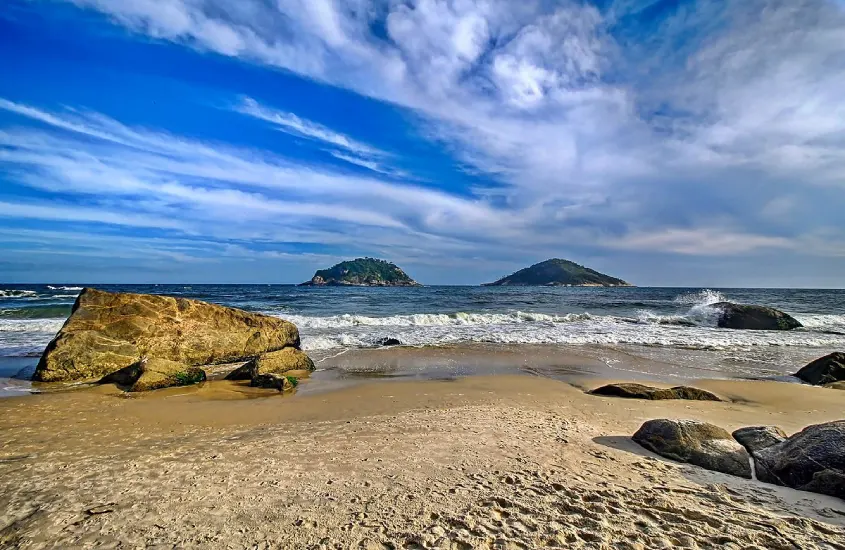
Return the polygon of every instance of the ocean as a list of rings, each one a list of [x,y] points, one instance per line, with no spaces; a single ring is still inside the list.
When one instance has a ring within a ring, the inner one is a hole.
[[[294,322],[300,329],[303,347],[320,365],[327,359],[352,350],[377,347],[384,338],[393,338],[408,346],[487,345],[561,346],[569,350],[587,350],[592,357],[604,358],[603,350],[636,355],[639,359],[673,363],[683,371],[683,362],[695,360],[698,373],[703,369],[713,377],[776,377],[794,372],[804,360],[845,348],[845,290],[767,289],[486,287],[440,286],[413,288],[301,287],[282,285],[93,285],[104,290],[161,294],[197,299],[281,317]],[[25,378],[31,373],[43,349],[62,326],[83,284],[55,284],[51,285],[0,285],[0,395],[30,391]],[[789,332],[739,331],[716,328],[716,311],[709,305],[721,301],[766,305],[787,311],[806,327]]]

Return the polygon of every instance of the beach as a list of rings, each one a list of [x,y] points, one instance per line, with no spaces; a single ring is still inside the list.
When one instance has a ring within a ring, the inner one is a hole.
[[[662,459],[633,443],[629,437],[646,419],[687,418],[708,421],[730,430],[747,425],[775,424],[791,434],[808,425],[842,418],[843,392],[775,381],[700,380],[694,383],[730,401],[720,402],[621,400],[584,393],[605,381],[594,377],[571,383],[540,376],[503,374],[438,380],[368,381],[334,390],[259,397],[236,382],[212,381],[195,388],[173,388],[130,397],[110,385],[0,400],[0,485],[0,542],[4,547],[223,548],[703,548],[845,548],[845,502],[835,498],[768,485]]]

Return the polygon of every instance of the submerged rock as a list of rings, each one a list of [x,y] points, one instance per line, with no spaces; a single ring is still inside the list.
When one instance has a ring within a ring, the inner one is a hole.
[[[678,461],[692,464],[707,469],[750,479],[751,471],[748,453],[743,446],[736,442],[726,430],[712,424],[691,420],[656,419],[645,422],[633,436],[633,440],[645,448],[663,457]]]
[[[761,426],[757,427],[747,427],[739,429],[733,432],[732,435],[753,457],[757,452],[782,442],[787,438],[786,434],[781,428],[774,426]]]
[[[834,385],[839,382],[845,381],[845,353],[841,352],[836,352],[815,360],[802,368],[794,376],[810,384],[817,385]]]
[[[679,386],[668,389],[658,388],[648,386],[636,383],[618,383],[616,384],[609,384],[593,390],[589,393],[595,395],[628,398],[654,400],[670,400],[674,399],[712,401],[722,401],[719,397],[707,391],[687,386]]]
[[[291,390],[296,387],[296,378],[277,374],[263,374],[255,376],[251,381],[250,386],[271,389],[275,389],[281,392]]]
[[[718,327],[725,328],[747,330],[790,330],[802,327],[801,323],[789,315],[776,309],[764,306],[735,304],[728,302],[720,302],[710,306],[720,311],[718,322]]]
[[[376,342],[376,346],[384,347],[397,346],[401,346],[402,342],[396,338],[390,337],[385,337],[380,339]]]
[[[125,388],[129,392],[145,391],[175,386],[185,386],[195,384],[206,380],[206,374],[203,369],[164,359],[152,358],[144,358],[139,361],[101,379],[99,383],[114,383]]]
[[[759,480],[775,484],[837,497],[845,499],[845,420],[809,426],[800,432],[779,443],[754,453],[757,476]]]
[[[259,355],[226,376],[226,380],[248,380],[264,374],[282,374],[292,371],[307,371],[312,372],[316,369],[313,361],[303,352],[294,348],[284,348],[284,349]]]
[[[142,357],[168,360],[190,366],[245,360],[261,353],[289,347],[298,348],[300,342],[298,330],[292,323],[276,318],[194,300],[153,295],[106,292],[89,288],[82,291],[75,302],[71,315],[55,338],[47,347],[33,375],[34,380],[47,382],[92,379],[103,377],[134,364]]]

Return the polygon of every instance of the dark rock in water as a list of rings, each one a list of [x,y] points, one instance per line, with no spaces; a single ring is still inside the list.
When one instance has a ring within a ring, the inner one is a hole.
[[[305,371],[312,372],[316,369],[313,361],[303,352],[295,348],[284,348],[280,350],[261,354],[228,374],[224,379],[231,380],[248,380],[264,374],[282,374],[293,371]]]
[[[383,260],[371,258],[359,258],[354,260],[341,262],[330,268],[317,271],[310,281],[301,284],[300,286],[393,286],[412,287],[421,285],[408,276],[404,271],[394,264]]]
[[[817,385],[823,385],[834,384],[838,382],[845,381],[845,353],[840,352],[836,352],[820,358],[813,361],[799,370],[795,376],[810,384]]]
[[[108,375],[100,380],[100,383],[114,383],[125,388],[130,392],[145,391],[176,386],[185,386],[195,384],[206,380],[206,374],[203,369],[168,360],[155,358],[144,358],[136,363]]]
[[[605,287],[623,287],[632,286],[624,280],[609,276],[565,259],[550,259],[518,271],[497,281],[482,286],[582,286]]]
[[[810,426],[782,442],[755,453],[755,463],[758,480],[808,491],[834,496],[845,499],[845,420]]]
[[[669,400],[676,399],[691,400],[714,401],[722,401],[719,397],[707,391],[685,386],[680,386],[669,389],[657,388],[635,383],[620,383],[606,385],[589,392],[594,395],[628,398],[654,400]]]
[[[693,420],[679,420],[657,419],[645,422],[633,436],[633,440],[645,448],[663,457],[682,462],[689,463],[706,469],[751,479],[751,470],[749,456],[744,447],[735,441],[727,431],[717,426]]]
[[[804,326],[788,314],[773,308],[763,306],[735,304],[728,302],[720,302],[710,306],[721,311],[718,321],[718,327],[723,328],[749,330],[790,330]]]
[[[377,346],[385,347],[394,346],[401,346],[402,342],[395,338],[390,337],[386,337],[378,340],[376,343]]]
[[[731,434],[736,440],[746,448],[746,450],[754,456],[757,452],[782,442],[787,438],[786,433],[778,427],[774,426],[761,426],[757,427],[749,427],[738,429]]]
[[[291,390],[295,388],[294,380],[297,380],[291,377],[275,374],[262,374],[255,377],[251,380],[250,386],[271,389],[275,389],[281,392]]]
[[[78,296],[70,316],[56,337],[47,347],[33,376],[34,380],[47,382],[97,379],[134,364],[144,357],[167,360],[193,366],[244,360],[264,352],[277,350],[287,347],[298,348],[300,343],[299,333],[294,325],[279,318],[252,313],[194,300],[153,295],[105,292],[86,288]]]

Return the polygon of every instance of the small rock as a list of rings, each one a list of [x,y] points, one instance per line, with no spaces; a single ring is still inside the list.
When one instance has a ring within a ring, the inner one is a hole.
[[[749,456],[744,447],[734,440],[727,431],[715,425],[693,420],[679,420],[658,419],[645,422],[633,436],[633,440],[648,450],[666,458],[699,466],[707,469],[751,479],[751,470]]]
[[[279,392],[292,390],[294,386],[290,380],[286,376],[275,374],[262,374],[255,377],[251,380],[250,386],[271,389],[277,389]]]
[[[838,382],[845,381],[845,353],[841,352],[836,352],[820,358],[813,361],[799,370],[794,376],[810,384],[817,385],[833,385]]]

